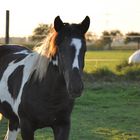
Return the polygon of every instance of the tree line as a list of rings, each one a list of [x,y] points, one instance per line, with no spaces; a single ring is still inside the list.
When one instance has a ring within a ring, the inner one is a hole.
[[[117,30],[113,30],[111,31],[103,31],[101,36],[98,39],[95,34],[94,36],[93,33],[94,32],[88,32],[86,35],[86,37],[87,41],[91,42],[93,41],[102,46],[104,46],[108,45],[108,49],[111,49],[111,45],[114,39],[119,38],[124,38],[124,43],[127,43],[125,44],[132,42],[138,43],[137,48],[140,49],[140,33],[138,32],[130,32],[124,35],[120,32],[122,31]],[[40,24],[33,30],[33,34],[30,36],[30,40],[35,42],[39,42],[45,38],[48,34],[52,28],[52,25],[44,24]]]

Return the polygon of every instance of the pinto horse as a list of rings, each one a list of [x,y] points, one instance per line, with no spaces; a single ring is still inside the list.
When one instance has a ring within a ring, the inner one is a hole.
[[[9,120],[8,130],[4,140],[16,140],[19,131],[21,131],[21,135],[23,140],[34,140],[34,133],[36,129],[47,127],[51,127],[53,130],[55,140],[68,140],[70,128],[70,117],[74,104],[75,98],[80,96],[82,92],[83,88],[82,73],[84,66],[84,59],[86,48],[85,34],[89,28],[90,20],[88,16],[79,24],[75,24],[63,23],[59,16],[57,16],[54,21],[54,25],[53,29],[42,43],[37,47],[33,51],[24,47],[16,45],[6,45],[0,46],[0,113]]]

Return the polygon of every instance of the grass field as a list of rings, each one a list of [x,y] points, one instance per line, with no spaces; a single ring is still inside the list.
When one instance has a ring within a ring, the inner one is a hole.
[[[116,65],[120,64],[122,61],[127,60],[128,60],[129,56],[135,51],[133,50],[128,50],[122,51],[124,50],[120,51],[122,50],[119,51],[113,50],[111,51],[88,51],[86,54],[86,58],[87,62],[86,60],[85,67],[85,71],[89,73],[95,71],[96,69],[106,67],[110,70],[114,72],[116,72]],[[92,61],[89,61],[87,60],[91,60]]]
[[[70,140],[140,140],[140,86],[140,81],[131,81],[131,83],[128,81],[120,81],[108,82],[100,80],[101,81],[96,81],[85,81],[85,88],[83,96],[77,99],[75,107],[72,114],[72,124],[71,129]],[[87,52],[86,59],[118,59],[121,61],[128,58],[134,51],[95,51],[93,52]],[[36,140],[53,140],[52,134],[50,129],[44,129],[36,132]],[[0,140],[2,140],[6,131],[7,120],[3,119],[0,123]],[[115,71],[116,64],[114,62],[112,63],[97,62],[99,67],[108,67],[112,70]],[[89,63],[87,60],[85,71],[89,72],[93,71],[94,65],[97,63],[93,61]],[[20,135],[18,140],[21,140]]]

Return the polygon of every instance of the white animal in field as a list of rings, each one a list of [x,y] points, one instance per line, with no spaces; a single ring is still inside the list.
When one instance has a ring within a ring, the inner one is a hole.
[[[135,51],[129,58],[128,61],[129,64],[136,64],[140,63],[140,50]]]

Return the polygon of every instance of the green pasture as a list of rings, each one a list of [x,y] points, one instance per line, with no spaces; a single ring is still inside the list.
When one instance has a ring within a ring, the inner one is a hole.
[[[108,51],[108,50],[106,51],[87,51],[86,55],[86,59],[85,68],[84,70],[89,73],[92,72],[93,72],[100,68],[107,68],[112,71],[115,72],[116,72],[116,65],[120,64],[122,61],[127,60],[128,60],[129,56],[136,50],[114,50]]]
[[[76,100],[75,106],[72,115],[72,122],[71,129],[70,140],[140,140],[140,81],[131,81],[119,80],[111,82],[103,80],[95,81],[94,79],[90,80],[85,80],[85,89],[82,96]],[[86,61],[85,66],[85,70],[90,76],[90,72],[94,71],[98,68],[106,67],[112,71],[116,72],[116,65],[120,64],[124,60],[128,59],[128,57],[135,51],[129,51],[92,51],[86,53],[86,59],[96,59],[96,61]],[[41,129],[36,132],[35,140],[53,140],[53,137],[51,129]],[[2,140],[6,132],[7,122],[4,118],[0,123],[0,140]],[[103,59],[108,60],[114,59],[119,61],[97,61]],[[19,134],[18,140],[22,140],[21,139]]]
[[[98,59],[127,59],[129,56],[130,55],[136,50],[95,50],[93,51],[87,51],[86,54],[86,59],[91,59],[89,58]]]

